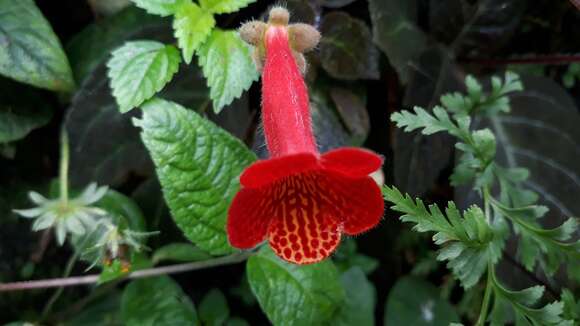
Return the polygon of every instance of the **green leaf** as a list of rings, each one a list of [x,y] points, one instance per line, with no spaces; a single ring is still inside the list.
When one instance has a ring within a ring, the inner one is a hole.
[[[174,14],[179,6],[185,1],[183,0],[131,0],[136,6],[141,8],[151,14],[162,16],[168,16]],[[188,2],[191,0],[184,0]]]
[[[425,326],[435,325],[446,326],[453,322],[459,322],[460,320],[453,306],[447,301],[442,299],[437,288],[431,284],[421,279],[407,276],[399,279],[389,293],[386,304],[384,320],[384,325],[402,325]]]
[[[363,254],[357,253],[357,245],[355,240],[351,238],[347,238],[342,241],[340,246],[333,256],[333,261],[340,272],[346,272],[354,267],[358,267],[366,274],[370,274],[378,268],[379,262],[377,259]]]
[[[528,2],[524,0],[484,0],[474,3],[466,10],[465,4],[460,1],[455,10],[451,10],[449,2],[440,2],[434,3],[434,8],[438,5],[443,7],[438,9],[440,18],[431,17],[434,29],[440,34],[442,33],[452,37],[449,41],[453,56],[463,56],[469,53],[476,53],[480,51],[486,51],[491,56],[496,55],[498,50],[503,49],[506,44],[510,44],[512,37],[525,16]],[[453,28],[449,25],[454,25],[460,28]]]
[[[311,265],[297,265],[286,263],[276,256],[268,247],[264,247],[259,253],[251,257],[247,263],[247,273],[250,286],[262,309],[274,325],[319,325],[330,320],[337,308],[341,306],[345,299],[345,294],[339,280],[339,276],[336,269],[330,260]]]
[[[235,317],[231,318],[227,321],[226,326],[250,326],[250,324],[245,320],[238,317]]]
[[[208,292],[202,300],[199,305],[199,318],[203,325],[214,326],[218,326],[223,325],[228,318],[230,314],[228,304],[226,298],[222,292],[218,289],[214,288]]]
[[[207,83],[210,89],[210,97],[213,101],[214,112],[219,113],[224,106],[230,104],[234,98],[240,97],[243,91],[248,90],[252,83],[258,79],[259,75],[252,60],[249,46],[242,41],[237,33],[232,31],[223,31],[218,29],[214,29],[208,39],[201,47],[198,53],[199,59],[199,63],[202,67],[204,75],[207,79]]]
[[[202,8],[212,13],[220,14],[227,13],[231,13],[237,11],[242,8],[246,7],[247,5],[256,1],[257,0],[200,0],[200,4]]]
[[[64,322],[64,326],[119,326],[123,324],[120,316],[121,294],[115,291],[93,301],[70,319]]]
[[[366,93],[341,87],[333,87],[329,89],[329,94],[340,117],[342,122],[350,133],[353,139],[353,143],[361,147],[368,135],[370,130],[370,119],[366,107],[366,100],[365,102]]]
[[[124,277],[129,273],[128,267],[124,266],[122,262],[118,260],[114,260],[111,264],[103,267],[103,269],[99,275],[98,283],[100,284]]]
[[[152,32],[158,31],[169,24],[164,18],[147,14],[143,10],[131,6],[110,17],[106,17],[89,25],[76,35],[66,44],[65,49],[68,56],[75,79],[80,86],[81,82],[103,62],[108,59],[111,51],[120,46],[127,40],[133,38],[133,39],[150,38],[155,35]]]
[[[239,186],[238,176],[246,166],[255,160],[255,156],[243,143],[201,116],[174,103],[159,99],[154,99],[143,105],[143,118],[135,122],[142,129],[141,136],[155,163],[158,177],[163,188],[164,195],[175,221],[188,238],[202,249],[214,255],[226,254],[233,251],[227,240],[225,228],[228,207]]]
[[[442,133],[428,137],[424,137],[417,132],[409,133],[396,129],[394,136],[394,153],[393,157],[394,177],[394,182],[400,189],[415,195],[426,193],[440,178],[441,172],[449,167],[453,151],[453,139],[447,135]],[[410,67],[409,82],[403,100],[404,107],[410,108],[417,106],[426,108],[430,111],[437,99],[442,93],[459,88],[456,76],[461,74],[459,68],[442,47],[432,47],[422,52],[418,59]]]
[[[376,291],[372,283],[367,279],[363,270],[358,267],[353,267],[341,275],[341,282],[346,294],[346,298],[345,302],[339,309],[331,321],[330,325],[340,325],[349,326],[353,325],[360,326],[371,326],[375,325],[374,313],[376,302]]]
[[[114,218],[114,223],[122,228],[129,228],[134,231],[146,231],[145,220],[143,213],[137,204],[129,197],[121,193],[111,189],[109,189],[102,199],[94,205],[105,210]]]
[[[170,243],[156,250],[152,257],[153,264],[157,264],[159,262],[168,260],[184,262],[188,262],[206,260],[211,258],[212,256],[207,253],[199,248],[191,244],[187,243]]]
[[[552,80],[544,77],[523,76],[521,82],[524,86],[524,90],[510,96],[509,105],[511,109],[510,114],[499,114],[479,119],[481,127],[489,127],[497,138],[497,163],[507,168],[528,168],[531,176],[515,188],[532,190],[540,195],[542,204],[548,206],[555,216],[580,216],[580,202],[577,195],[580,190],[580,160],[576,159],[580,156],[580,116],[574,99],[565,90]],[[531,203],[513,202],[514,206],[526,205]],[[563,218],[558,218],[557,222],[563,222]]]
[[[504,243],[506,228],[505,224],[497,224],[492,228],[485,220],[484,214],[478,206],[472,206],[465,211],[462,219],[460,212],[453,203],[449,202],[444,215],[436,205],[431,205],[427,208],[420,199],[413,200],[409,195],[404,196],[394,187],[390,188],[385,185],[383,192],[385,199],[395,204],[392,209],[405,214],[400,218],[404,222],[411,222],[417,224],[412,228],[419,232],[434,232],[433,241],[439,245],[445,245],[439,250],[438,260],[448,260],[448,268],[452,269],[453,273],[461,282],[464,288],[469,288],[477,283],[487,268],[488,264],[495,264],[501,256]]]
[[[363,21],[352,17],[346,13],[342,12],[332,12],[324,16],[320,29],[322,36],[319,47],[322,66],[330,75],[336,78],[351,80],[358,79],[379,79],[379,71],[378,62],[379,54],[372,42],[372,36],[370,31]]]
[[[68,61],[59,41],[48,22],[36,6],[33,0],[0,0],[0,74],[34,86],[56,91],[72,91],[75,86],[70,67]]]
[[[41,93],[37,90],[0,77],[0,144],[15,141],[23,138],[28,135],[31,131],[47,124],[50,120],[52,116],[52,111],[48,102]]]
[[[566,288],[562,290],[561,296],[561,300],[564,304],[563,315],[567,318],[565,319],[580,321],[580,301],[575,300],[574,294],[570,290]]]
[[[409,81],[411,63],[427,48],[427,38],[420,28],[415,24],[417,12],[416,7],[416,0],[404,1],[406,0],[369,0],[369,10],[373,27],[373,40],[377,45],[387,56],[392,66],[396,69],[401,81],[405,83]]]
[[[126,287],[123,294],[121,307],[122,317],[125,325],[129,326],[178,325],[196,325],[198,321],[194,305],[184,293],[177,283],[167,276],[161,276],[153,278],[141,279],[133,281]]]
[[[215,25],[215,21],[211,13],[207,12],[191,1],[181,3],[177,10],[173,22],[173,26],[178,43],[179,48],[181,48],[184,60],[188,65],[191,61],[194,53],[208,37]]]
[[[180,60],[178,51],[172,46],[152,41],[135,41],[126,43],[122,47],[114,51],[107,65],[109,69],[108,75],[111,80],[111,87],[113,90],[113,94],[119,106],[119,110],[123,113],[127,112],[135,107],[139,106],[145,101],[151,98],[165,86],[172,78],[177,71],[179,67]]]
[[[578,218],[570,218],[556,228],[549,229],[545,229],[538,225],[535,220],[544,215],[548,211],[546,207],[534,205],[525,207],[513,208],[508,207],[493,198],[491,201],[492,206],[498,213],[512,221],[515,231],[520,234],[519,250],[518,254],[525,267],[530,271],[534,271],[536,262],[541,262],[544,270],[549,274],[555,273],[560,265],[565,262],[573,264],[580,260],[580,240],[569,242],[565,242],[571,239],[573,235],[578,229]]]
[[[396,112],[391,115],[391,121],[395,122],[398,128],[403,128],[407,133],[416,129],[422,129],[421,132],[425,135],[430,135],[438,132],[445,131],[462,139],[469,138],[469,127],[470,121],[469,117],[462,117],[456,118],[456,122],[452,121],[447,112],[441,107],[437,106],[433,108],[433,114],[428,113],[426,110],[420,107],[414,107],[414,113],[405,110],[400,112]]]
[[[512,310],[515,314],[515,325],[530,325],[539,326],[550,325],[554,326],[559,325],[573,325],[565,323],[561,316],[564,306],[562,302],[554,302],[546,305],[541,308],[531,308],[539,301],[543,294],[544,290],[544,286],[536,286],[518,291],[508,290],[500,284],[493,272],[491,280],[495,296],[495,302],[490,316],[492,325],[503,325],[508,321],[506,311]]]
[[[131,6],[131,0],[87,0],[89,6],[90,6],[94,16],[99,18],[104,17],[112,16],[126,8]]]
[[[131,118],[141,113],[135,110],[125,115],[118,111],[118,107],[111,93],[106,67],[103,62],[90,75],[73,98],[71,105],[67,111],[65,123],[69,135],[71,151],[70,177],[71,183],[77,186],[83,186],[91,182],[113,186],[119,186],[135,175],[145,177],[154,176],[154,168],[153,163],[139,135],[139,129],[133,126]],[[208,103],[208,93],[201,70],[195,65],[190,65],[182,68],[160,94],[165,98],[176,101],[190,107],[198,108],[204,103]],[[161,28],[151,27],[143,37],[159,38],[162,32]],[[171,37],[170,25],[166,25],[166,37]],[[225,119],[232,119],[233,110],[221,118]],[[236,126],[244,126],[238,118]],[[107,130],[107,137],[103,137],[103,130]],[[244,114],[245,110],[241,109],[239,114]],[[245,116],[241,115],[240,120]]]

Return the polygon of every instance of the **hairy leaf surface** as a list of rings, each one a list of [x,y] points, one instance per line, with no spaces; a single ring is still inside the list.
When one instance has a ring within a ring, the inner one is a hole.
[[[177,104],[159,99],[154,99],[143,105],[143,118],[135,123],[142,129],[141,136],[155,163],[158,177],[163,188],[164,195],[176,223],[188,238],[202,249],[216,255],[228,253],[233,250],[227,240],[225,225],[228,207],[239,186],[238,176],[245,167],[255,160],[255,156],[240,141],[198,114]]]

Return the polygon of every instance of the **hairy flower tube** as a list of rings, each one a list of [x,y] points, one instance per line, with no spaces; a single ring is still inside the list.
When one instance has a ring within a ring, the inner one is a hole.
[[[379,187],[369,175],[382,167],[382,158],[373,152],[356,148],[341,148],[322,154],[318,152],[312,129],[308,92],[301,73],[305,68],[301,52],[314,48],[319,39],[319,34],[312,26],[301,24],[288,25],[288,12],[283,8],[276,7],[271,10],[268,23],[252,22],[246,24],[239,30],[243,39],[256,46],[255,59],[262,70],[262,117],[266,142],[271,157],[267,160],[258,161],[247,168],[240,177],[241,189],[236,195],[228,212],[227,231],[230,243],[237,248],[252,248],[266,239],[276,254],[287,261],[298,264],[315,263],[329,256],[337,247],[343,234],[356,235],[368,230],[379,222],[383,214],[384,204]]]

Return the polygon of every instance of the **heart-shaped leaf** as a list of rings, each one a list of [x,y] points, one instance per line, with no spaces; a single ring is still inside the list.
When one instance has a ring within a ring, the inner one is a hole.
[[[134,122],[141,128],[141,136],[155,163],[158,177],[162,186],[166,201],[177,224],[187,237],[202,249],[214,255],[229,253],[233,250],[227,240],[225,226],[227,211],[233,197],[239,188],[238,176],[246,166],[255,160],[255,156],[242,142],[200,115],[177,104],[159,99],[153,99],[142,106],[143,118]]]
[[[247,273],[250,286],[262,309],[274,325],[320,325],[330,320],[334,312],[345,301],[345,294],[340,282],[338,274],[330,259],[316,264],[301,266],[288,263],[283,261],[275,255],[269,247],[264,247],[260,252],[249,259],[247,265]]]

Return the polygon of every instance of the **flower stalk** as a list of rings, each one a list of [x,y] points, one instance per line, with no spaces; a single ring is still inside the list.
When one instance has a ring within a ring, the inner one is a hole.
[[[69,161],[70,157],[68,136],[65,128],[63,127],[61,134],[61,146],[59,174],[60,197],[62,205],[66,207],[68,204],[68,183]]]

